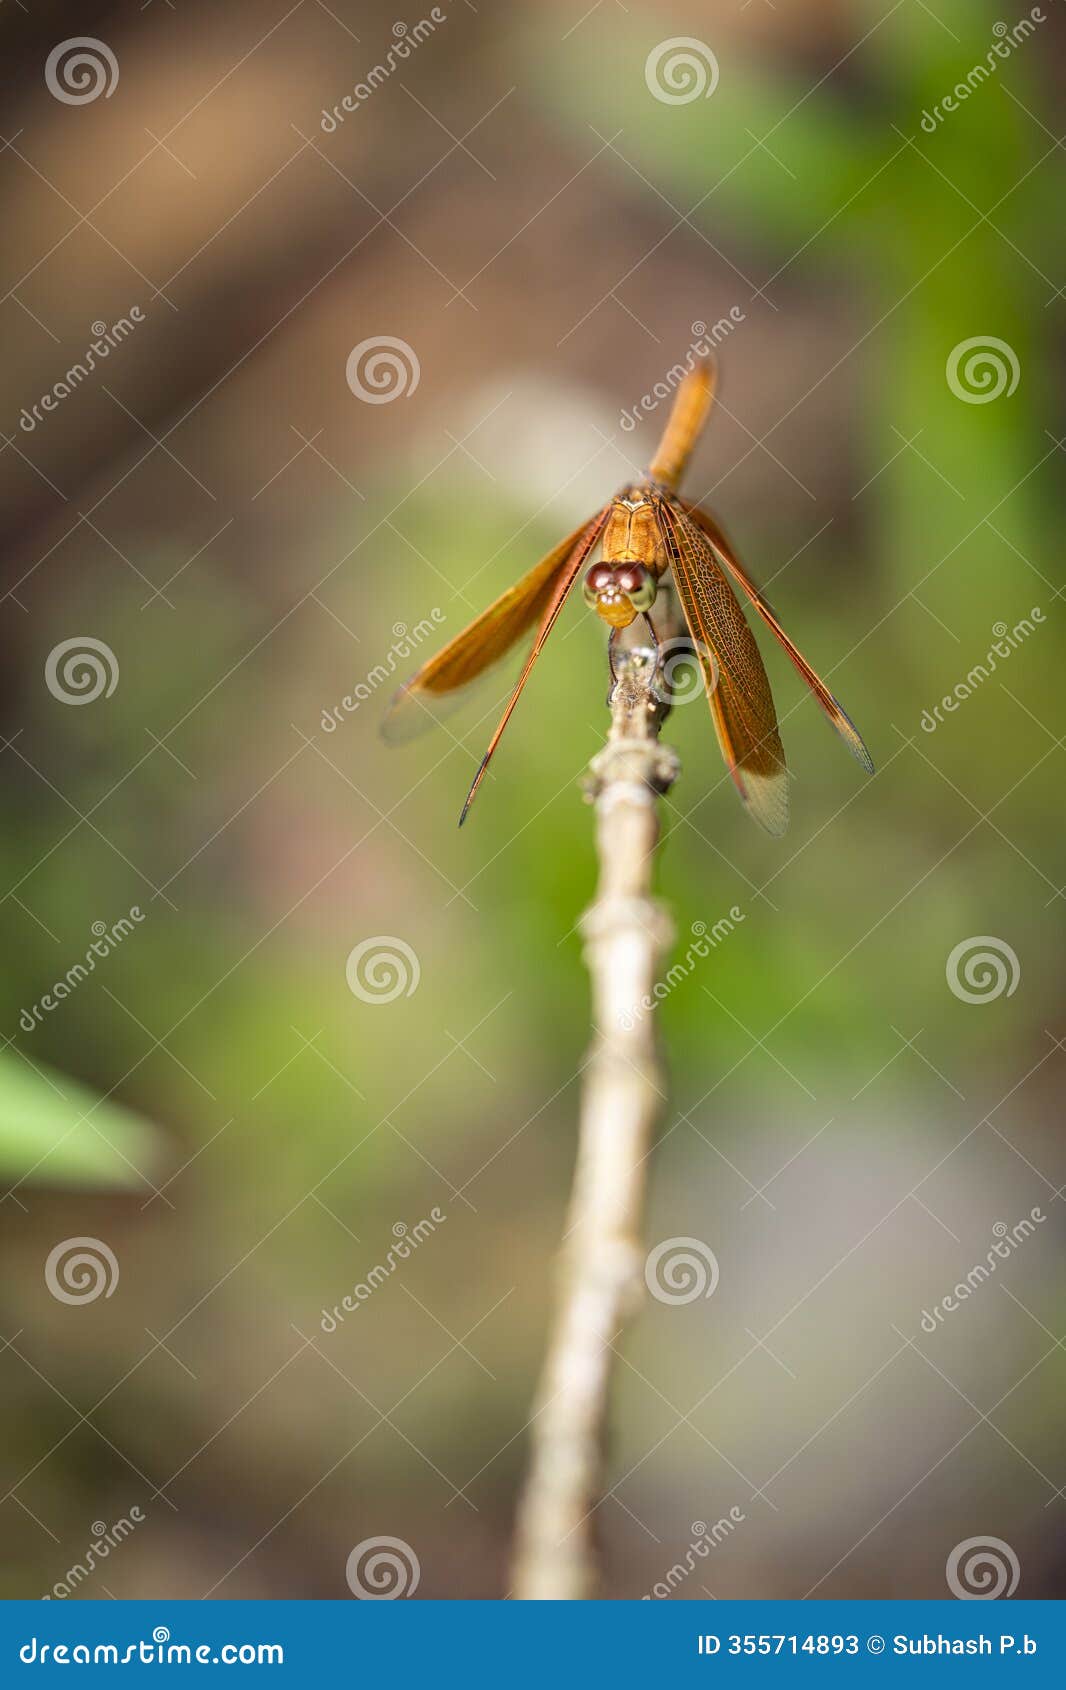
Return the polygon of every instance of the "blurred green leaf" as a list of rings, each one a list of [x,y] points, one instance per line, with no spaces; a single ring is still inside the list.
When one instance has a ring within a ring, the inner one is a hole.
[[[711,96],[679,105],[652,98],[645,83],[647,57],[658,38],[658,19],[637,12],[613,34],[609,65],[602,63],[602,46],[575,36],[562,77],[556,65],[545,66],[537,93],[553,117],[609,144],[609,156],[640,205],[650,204],[648,190],[713,231],[737,220],[754,231],[772,231],[773,240],[794,247],[822,224],[854,253],[857,226],[834,227],[836,218],[861,194],[900,142],[887,124],[875,124],[859,101],[809,99],[818,78],[791,60],[746,56],[734,45],[718,48],[720,75]]]
[[[158,1164],[160,1139],[155,1129],[122,1107],[102,1099],[90,1089],[64,1075],[5,1053],[0,1056],[0,1176],[55,1186],[126,1188],[140,1184],[149,1165]]]

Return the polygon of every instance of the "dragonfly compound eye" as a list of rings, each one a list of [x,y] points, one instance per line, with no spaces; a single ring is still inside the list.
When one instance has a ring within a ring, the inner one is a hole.
[[[650,609],[656,597],[657,583],[654,576],[644,566],[636,564],[626,564],[615,571],[617,586],[629,599],[635,611],[642,613]]]
[[[601,593],[614,586],[614,571],[608,564],[601,562],[594,565],[587,573],[583,589],[585,601],[592,608],[596,607]]]

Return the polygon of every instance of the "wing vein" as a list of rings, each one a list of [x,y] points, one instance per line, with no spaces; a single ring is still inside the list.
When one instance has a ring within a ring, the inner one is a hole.
[[[720,748],[733,779],[753,818],[771,834],[781,835],[788,824],[788,778],[770,686],[759,650],[739,604],[706,538],[680,507],[665,499],[660,506],[661,529],[672,564],[678,594],[701,667]]]

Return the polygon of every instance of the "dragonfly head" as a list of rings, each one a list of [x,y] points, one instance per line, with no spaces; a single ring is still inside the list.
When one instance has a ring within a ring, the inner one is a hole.
[[[638,614],[649,611],[656,597],[657,583],[653,573],[639,563],[629,562],[613,565],[600,561],[588,571],[584,585],[584,600],[613,628],[624,628],[630,625]]]

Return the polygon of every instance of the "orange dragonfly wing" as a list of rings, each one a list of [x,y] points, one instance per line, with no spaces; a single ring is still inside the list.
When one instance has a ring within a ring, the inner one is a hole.
[[[842,739],[854,756],[868,773],[875,773],[871,756],[857,728],[842,706],[788,637],[772,608],[739,561],[717,521],[710,513],[687,501],[680,500],[683,509],[708,537],[717,555],[741,587],[757,611],[784,649]]]
[[[488,607],[410,678],[392,699],[381,727],[383,737],[392,743],[407,740],[437,721],[439,702],[459,694],[506,655],[518,640],[540,621],[552,598],[557,577],[586,532],[585,525],[573,532]]]
[[[600,538],[609,512],[608,504],[584,527],[574,531],[416,673],[393,699],[382,726],[383,737],[393,742],[410,737],[435,719],[435,705],[465,688],[505,655],[529,628],[536,625],[534,642],[496,730],[472,783],[459,820],[462,824],[534,664],[585,561]]]
[[[532,647],[499,723],[471,784],[459,818],[459,826],[463,824],[487,770],[488,766],[532,669],[585,562],[602,535],[611,506],[607,504],[590,522],[554,577]]]
[[[757,645],[738,602],[707,538],[679,505],[664,499],[659,506],[660,526],[673,569],[678,595],[703,674],[720,749],[738,790],[754,820],[776,837],[786,832],[789,815],[788,776],[771,689]]]

